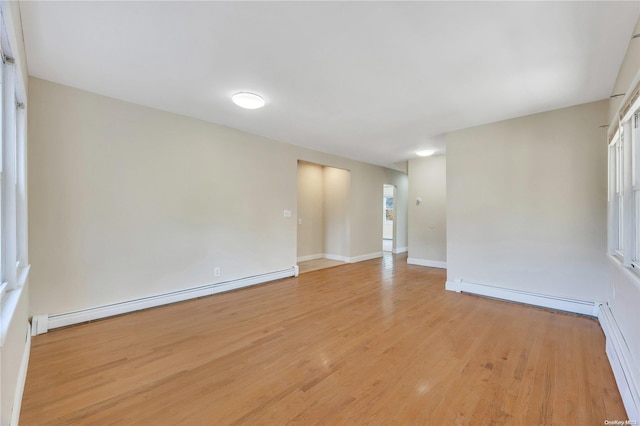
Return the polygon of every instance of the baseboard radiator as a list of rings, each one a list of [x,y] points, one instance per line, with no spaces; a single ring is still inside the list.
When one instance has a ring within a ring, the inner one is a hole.
[[[49,315],[45,314],[34,315],[32,319],[32,335],[46,333],[48,330],[112,316],[197,298],[260,284],[280,279],[297,276],[299,269],[295,266],[287,269],[258,275],[181,290],[112,304],[70,312]]]
[[[492,298],[536,306],[590,316],[597,317],[600,304],[595,302],[565,298],[505,288],[473,283],[461,280],[448,280],[445,285],[447,290],[480,295]]]
[[[606,353],[612,368],[616,382],[622,398],[629,420],[640,421],[640,369],[633,363],[631,352],[608,304],[603,304],[599,311],[598,318],[606,338]]]

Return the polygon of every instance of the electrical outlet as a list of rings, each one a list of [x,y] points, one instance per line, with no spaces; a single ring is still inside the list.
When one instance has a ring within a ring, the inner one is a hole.
[[[215,267],[214,270],[214,274],[216,277],[221,275],[221,272],[220,267]]]

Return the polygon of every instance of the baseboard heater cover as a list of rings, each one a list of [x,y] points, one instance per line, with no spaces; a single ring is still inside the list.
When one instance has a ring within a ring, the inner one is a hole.
[[[46,329],[40,330],[38,334],[46,332],[50,329],[57,328],[145,309],[211,295],[264,283],[280,279],[296,276],[296,266],[288,269],[222,282],[151,296],[113,304],[71,312],[49,315]]]
[[[446,290],[474,294],[509,301],[542,307],[594,317],[598,316],[600,303],[559,297],[505,288],[473,283],[461,280],[447,280],[445,286]]]
[[[615,380],[621,395],[626,412],[629,419],[637,422],[640,421],[640,372],[632,360],[631,352],[608,304],[603,304],[599,310],[598,319],[605,335],[606,341],[606,353],[613,371]]]

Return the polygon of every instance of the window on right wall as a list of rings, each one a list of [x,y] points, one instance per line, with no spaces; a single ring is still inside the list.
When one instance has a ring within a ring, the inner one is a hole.
[[[7,18],[0,9],[0,310],[1,322],[5,325],[10,323],[29,271],[27,236],[26,135],[26,93],[19,60],[15,59],[13,53],[16,52],[9,39],[7,29]],[[6,337],[6,327],[0,327],[0,347]]]
[[[631,143],[632,165],[632,170],[631,199],[633,207],[633,213],[632,224],[634,232],[633,239],[633,246],[632,267],[640,273],[640,110],[636,110],[631,120]]]
[[[640,82],[624,103],[618,118],[616,125],[612,126],[609,135],[609,177],[608,217],[609,229],[608,250],[611,255],[619,259],[623,265],[632,269],[640,274]]]

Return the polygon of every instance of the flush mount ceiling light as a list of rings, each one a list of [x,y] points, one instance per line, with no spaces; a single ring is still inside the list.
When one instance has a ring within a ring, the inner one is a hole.
[[[419,156],[424,157],[433,155],[435,152],[435,150],[421,150],[416,152],[416,154]]]
[[[261,96],[254,93],[246,92],[240,92],[232,95],[232,101],[237,105],[243,108],[248,109],[257,109],[263,107],[265,104],[265,100]]]

